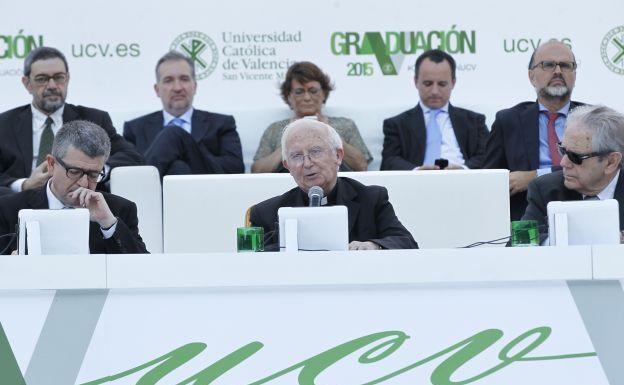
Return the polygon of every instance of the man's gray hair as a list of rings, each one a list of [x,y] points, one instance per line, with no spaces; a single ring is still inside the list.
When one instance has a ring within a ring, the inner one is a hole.
[[[283,160],[287,160],[288,154],[286,147],[286,143],[288,138],[292,132],[298,129],[324,129],[326,133],[325,138],[324,138],[331,149],[335,150],[344,148],[343,147],[341,138],[334,128],[329,125],[312,118],[303,118],[294,121],[287,125],[283,130],[281,139],[282,157]]]
[[[624,155],[624,115],[616,110],[601,105],[595,106],[580,106],[571,111],[567,118],[566,125],[579,124],[592,133],[592,152],[619,152]],[[619,166],[624,166],[624,156]]]
[[[62,52],[55,48],[42,46],[34,49],[28,55],[24,60],[23,75],[29,77],[31,73],[32,69],[32,65],[37,61],[43,60],[54,59],[59,58],[64,64],[66,73],[69,73],[67,61],[65,57]]]
[[[109,157],[111,146],[109,137],[105,130],[96,124],[88,121],[79,120],[64,123],[55,136],[52,149],[52,155],[57,159],[61,159],[65,157],[70,146],[72,146],[86,155],[91,158],[104,156],[105,160]]]
[[[179,52],[175,51],[169,51],[159,59],[156,65],[155,70],[156,79],[157,83],[160,80],[159,75],[159,68],[164,62],[169,61],[183,61],[187,62],[190,67],[191,71],[192,79],[196,80],[195,68],[195,64],[193,60],[189,57]]]

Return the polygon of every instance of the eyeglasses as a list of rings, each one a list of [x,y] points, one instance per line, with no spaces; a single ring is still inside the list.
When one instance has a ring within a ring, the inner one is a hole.
[[[318,87],[311,87],[307,89],[307,90],[303,88],[296,88],[292,90],[292,92],[295,97],[299,97],[303,96],[306,92],[310,94],[311,96],[315,96],[320,93],[322,89]]]
[[[89,171],[79,168],[66,165],[61,159],[57,159],[55,158],[58,163],[66,170],[66,175],[70,180],[75,181],[80,180],[86,174],[88,181],[97,183],[101,181],[105,178],[106,174],[104,171]]]
[[[54,80],[55,84],[61,85],[65,84],[69,76],[65,73],[58,73],[51,76],[42,74],[40,75],[35,76],[33,80],[38,86],[43,86],[48,84],[50,80],[50,79]]]
[[[326,150],[319,148],[312,148],[307,154],[299,153],[291,154],[289,157],[289,164],[293,165],[298,166],[303,164],[306,157],[311,161],[315,161],[318,160],[325,154]]]
[[[558,143],[557,148],[559,153],[562,157],[567,155],[569,160],[573,163],[577,165],[582,165],[583,160],[594,157],[607,155],[613,151],[594,152],[586,154],[581,154],[569,151],[560,143]]]
[[[555,68],[559,66],[562,72],[570,72],[574,71],[577,67],[577,63],[573,61],[565,61],[561,62],[551,61],[541,61],[533,66],[531,69],[535,69],[539,66],[542,70],[550,72],[554,72]]]

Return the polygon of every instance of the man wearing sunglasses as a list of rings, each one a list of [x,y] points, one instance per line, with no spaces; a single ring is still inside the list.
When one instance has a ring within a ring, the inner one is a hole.
[[[105,176],[104,167],[109,155],[111,146],[109,137],[105,131],[94,123],[79,120],[65,123],[55,136],[51,155],[47,155],[46,162],[49,179],[43,186],[0,197],[0,235],[13,233],[18,220],[18,212],[22,209],[55,209],[88,208],[90,216],[89,242],[90,252],[94,254],[135,253],[147,253],[146,249],[138,230],[137,208],[135,204],[125,199],[111,194],[95,191],[96,186]],[[0,249],[10,253],[16,247],[7,247],[9,242],[14,242],[15,238],[3,237],[0,243]]]
[[[546,224],[547,206],[549,201],[593,200],[616,199],[619,203],[620,230],[624,227],[624,177],[621,173],[624,150],[624,115],[610,108],[602,106],[584,106],[576,109],[568,115],[565,132],[559,147],[562,170],[541,176],[531,182],[528,187],[528,206],[522,219],[536,220],[541,224]]]
[[[55,133],[59,130],[63,123],[75,120],[86,120],[96,123],[105,130],[111,140],[111,155],[107,162],[107,169],[119,166],[128,166],[144,164],[142,156],[116,132],[108,113],[96,109],[65,103],[70,79],[66,58],[59,50],[49,47],[40,47],[33,50],[25,59],[22,82],[27,91],[33,96],[30,104],[12,109],[0,114],[0,189],[0,195],[41,187],[45,184],[48,178],[46,157],[50,152]]]
[[[536,177],[560,168],[561,157],[558,152],[557,146],[564,134],[565,123],[569,112],[584,103],[571,101],[571,94],[575,84],[577,63],[571,49],[563,43],[553,40],[539,46],[532,55],[528,67],[528,77],[537,94],[537,101],[524,102],[510,108],[498,111],[486,147],[484,168],[510,170],[509,184],[511,220],[519,220],[526,208],[526,190],[529,182]]]

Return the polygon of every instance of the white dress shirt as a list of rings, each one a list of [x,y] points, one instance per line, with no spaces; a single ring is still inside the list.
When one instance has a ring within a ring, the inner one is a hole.
[[[182,128],[190,134],[192,127],[192,115],[194,110],[191,106],[186,112],[178,118],[184,120],[184,124],[183,124]],[[164,126],[171,124],[172,120],[176,119],[176,117],[170,114],[163,109],[163,118]]]
[[[441,157],[448,160],[450,165],[452,163],[462,166],[465,170],[469,168],[465,165],[465,161],[456,138],[448,110],[449,105],[448,103],[441,108],[437,116],[437,122],[442,134]],[[423,112],[426,127],[431,116],[431,108],[427,107],[422,101],[419,102]]]
[[[34,170],[38,165],[37,163],[41,138],[48,115],[46,115],[40,111],[31,104],[32,120],[32,134],[33,154],[31,170]],[[48,116],[54,121],[51,127],[55,136],[63,123],[62,117],[64,110],[64,105]],[[28,178],[19,178],[11,184],[11,188],[14,192],[18,192],[22,191],[22,184]]]

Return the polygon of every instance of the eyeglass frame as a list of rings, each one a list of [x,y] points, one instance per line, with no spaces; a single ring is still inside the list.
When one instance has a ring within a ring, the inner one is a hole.
[[[574,164],[578,165],[582,165],[583,161],[590,158],[595,157],[606,156],[614,151],[609,151],[593,152],[585,154],[581,154],[567,150],[562,144],[561,142],[557,142],[557,147],[558,153],[562,156],[568,156],[568,159]]]
[[[322,156],[326,154],[328,150],[320,147],[314,147],[309,150],[307,154],[305,153],[292,154],[288,156],[288,163],[296,166],[300,166],[304,164],[306,156],[311,162],[317,161],[322,158]]]
[[[69,166],[63,161],[59,158],[55,158],[56,162],[57,162],[66,170],[66,174],[67,178],[73,181],[78,181],[86,175],[87,176],[87,180],[94,183],[98,183],[105,179],[106,175],[107,175],[104,169],[98,172],[96,171],[88,171],[77,167]],[[69,175],[70,171],[78,171],[82,174],[78,177],[73,177]],[[96,174],[98,175],[95,179],[91,174]]]
[[[550,60],[544,60],[537,63],[531,67],[531,71],[536,68],[539,67],[544,71],[550,72],[554,72],[558,65],[562,72],[570,73],[575,71],[578,67],[578,63],[575,61],[561,61],[561,62]],[[548,69],[544,68],[544,63],[554,64],[553,69]]]
[[[53,75],[52,76],[44,74],[40,74],[32,77],[34,83],[39,86],[45,86],[49,83],[51,79],[54,80],[55,84],[62,85],[66,84],[69,78],[69,74],[64,72],[60,72]],[[60,79],[62,76],[63,80]],[[43,80],[45,77],[45,81]]]

